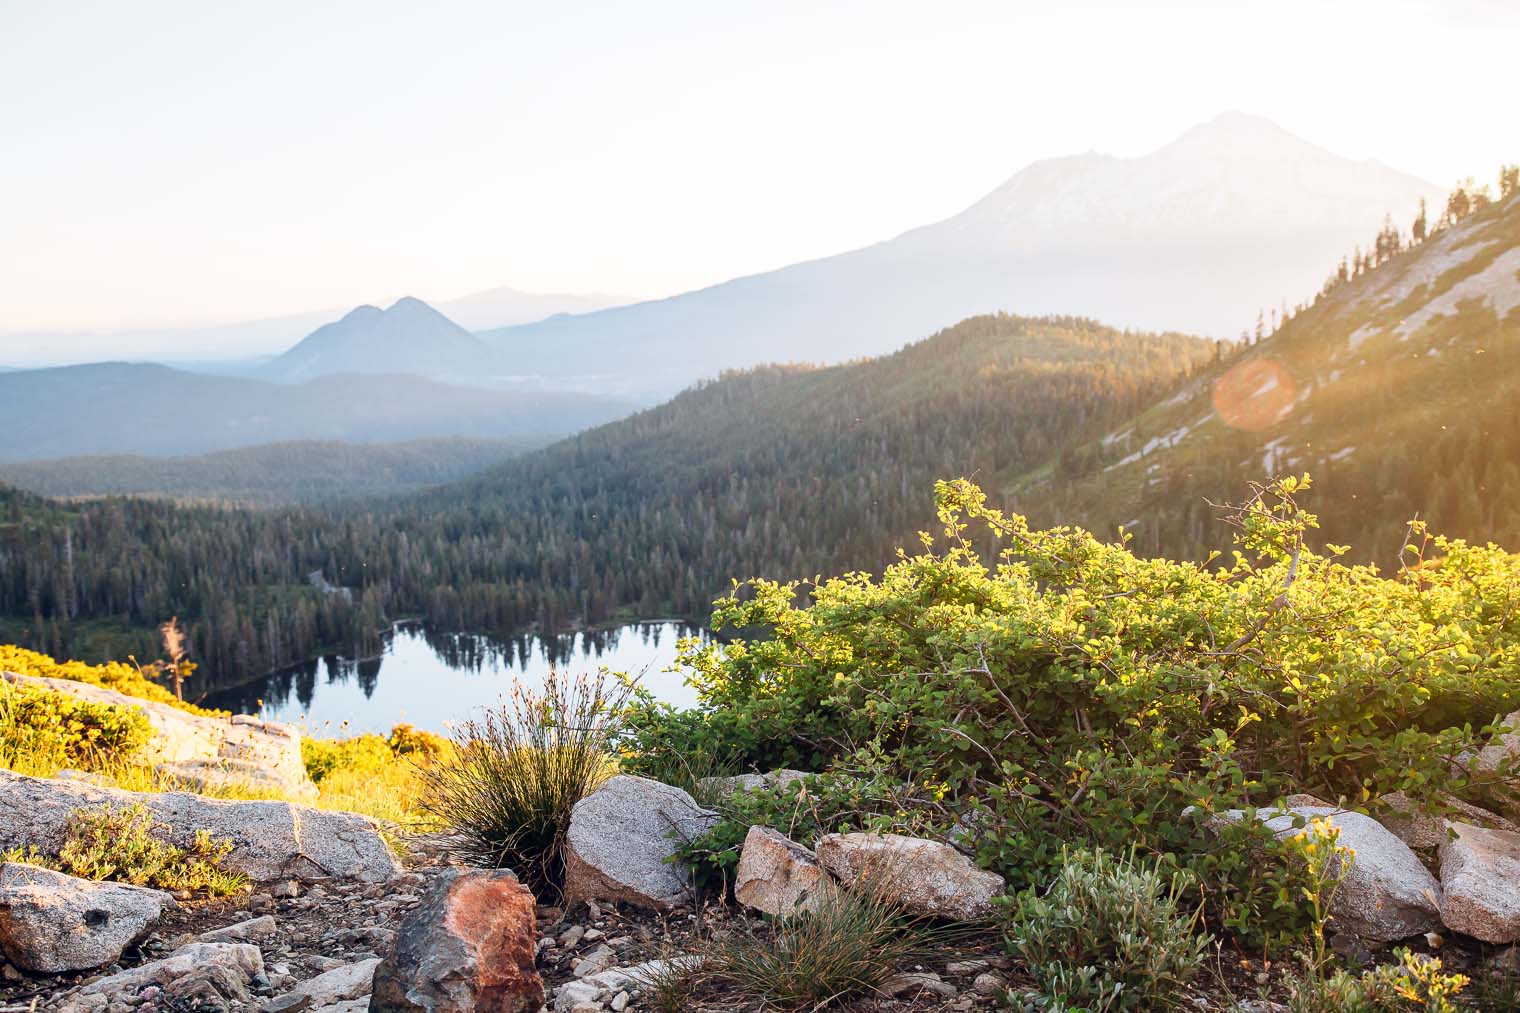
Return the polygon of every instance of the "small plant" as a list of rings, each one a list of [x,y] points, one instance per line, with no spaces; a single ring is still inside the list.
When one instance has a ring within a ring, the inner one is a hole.
[[[1180,872],[1164,873],[1159,866],[1139,861],[1133,852],[1121,859],[1098,850],[1065,853],[1054,881],[1043,891],[1031,888],[1016,896],[1008,933],[1010,949],[1027,964],[1045,1002],[1097,1011],[1164,1008],[1182,1001],[1178,991],[1202,969],[1208,938],[1197,931],[1198,914],[1184,911],[1179,900],[1189,883]]]
[[[690,973],[700,980],[727,988],[747,1002],[759,1003],[763,1008],[824,1009],[839,1001],[873,994],[904,965],[925,959],[963,934],[954,927],[938,927],[926,920],[910,917],[890,894],[863,885],[849,891],[835,890],[821,896],[812,911],[774,920],[766,928],[746,930],[715,939],[700,969]],[[676,988],[667,981],[663,992],[674,995]]]
[[[1291,1013],[1456,1013],[1465,1007],[1454,1000],[1471,982],[1466,975],[1445,973],[1441,960],[1402,949],[1397,951],[1398,963],[1378,966],[1355,976],[1341,969],[1305,988],[1302,979],[1289,982],[1292,993],[1289,1004]]]
[[[455,734],[451,753],[439,762],[419,768],[422,791],[418,807],[457,835],[456,853],[467,862],[488,867],[510,867],[539,898],[557,897],[562,886],[564,841],[572,807],[617,772],[613,750],[626,691],[604,673],[567,679],[552,670],[540,693],[517,686],[500,709],[465,723]]]
[[[116,808],[109,806],[76,810],[69,818],[65,841],[56,856],[49,856],[32,847],[7,850],[3,860],[37,865],[90,880],[108,880],[169,890],[184,890],[225,897],[247,888],[246,876],[226,869],[221,865],[234,848],[230,840],[214,840],[207,830],[197,831],[187,850],[162,839],[165,828],[140,804]]]

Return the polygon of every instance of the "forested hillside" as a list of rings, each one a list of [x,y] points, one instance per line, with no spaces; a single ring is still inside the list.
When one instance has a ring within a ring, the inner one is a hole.
[[[773,367],[726,376],[663,405],[514,460],[482,476],[413,497],[326,508],[267,511],[183,507],[145,500],[109,500],[66,507],[15,491],[0,493],[0,616],[10,617],[7,639],[85,659],[152,651],[151,626],[174,614],[187,622],[206,686],[235,682],[332,647],[365,650],[386,618],[421,615],[441,628],[508,632],[532,621],[551,628],[627,614],[705,616],[710,602],[736,578],[879,566],[932,512],[933,481],[943,475],[1018,475],[1052,455],[1074,434],[1103,432],[1215,356],[1216,346],[1187,336],[1124,333],[1078,318],[976,317],[885,358],[829,368]],[[307,580],[316,569],[354,595],[326,594]]]
[[[71,498],[113,495],[150,496],[183,501],[269,506],[415,491],[462,478],[549,442],[548,438],[480,439],[452,437],[373,445],[326,441],[278,443],[196,456],[160,458],[137,455],[92,455],[0,465],[0,481],[45,496]]]
[[[1321,516],[1324,541],[1351,545],[1357,558],[1396,564],[1408,520],[1419,516],[1440,533],[1520,549],[1520,199],[1515,170],[1507,170],[1497,203],[1457,190],[1428,239],[1421,220],[1411,238],[1392,228],[1335,272],[1319,299],[1238,357],[1211,368],[1147,411],[1065,455],[1072,467],[1037,472],[1014,485],[1015,501],[1042,520],[1084,523],[1103,533],[1127,523],[1142,552],[1197,557],[1228,542],[1209,503],[1230,499],[1247,481],[1308,471],[1315,479],[1309,506]]]

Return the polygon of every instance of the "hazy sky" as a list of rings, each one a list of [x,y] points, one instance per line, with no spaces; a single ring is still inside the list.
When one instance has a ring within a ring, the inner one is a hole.
[[[275,2],[0,0],[0,331],[120,327],[233,320],[413,295],[440,300],[492,286],[658,296],[872,242],[959,211],[1033,159],[1091,149],[1138,155],[1228,108],[1253,112],[1347,156],[1375,158],[1443,185],[1520,157],[1514,73],[1520,6],[1515,0],[1146,4],[857,2],[743,3]]]

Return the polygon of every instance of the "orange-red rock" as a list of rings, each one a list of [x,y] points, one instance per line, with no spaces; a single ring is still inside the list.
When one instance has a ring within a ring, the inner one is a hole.
[[[544,1001],[543,985],[535,968],[536,921],[534,896],[507,871],[459,870],[442,877],[398,930],[395,948],[376,971],[370,1009],[374,1013],[385,1011],[427,1011],[431,1013],[537,1013]]]

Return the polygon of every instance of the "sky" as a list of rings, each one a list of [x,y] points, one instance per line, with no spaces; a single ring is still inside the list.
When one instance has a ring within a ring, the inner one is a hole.
[[[1465,175],[1492,178],[1501,162],[1519,160],[1512,49],[1520,32],[1520,3],[1507,0],[1136,3],[1038,2],[519,3],[500,0],[227,3],[0,0],[0,318],[0,334],[207,324],[416,296],[437,301],[500,285],[541,292],[596,292],[653,298],[868,244],[958,212],[1033,160],[1088,150],[1138,156],[1227,109],[1255,113],[1344,156],[1375,159],[1444,186]],[[95,337],[60,338],[59,356],[88,357]]]

